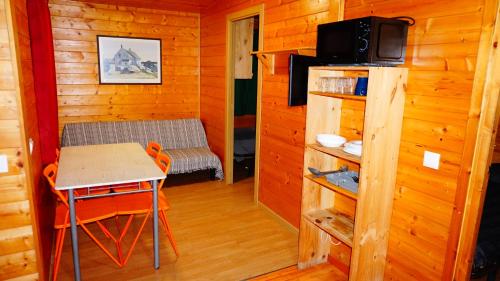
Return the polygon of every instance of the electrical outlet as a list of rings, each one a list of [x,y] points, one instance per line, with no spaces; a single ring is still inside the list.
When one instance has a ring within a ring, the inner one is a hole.
[[[434,169],[438,170],[439,169],[440,161],[440,155],[441,154],[428,151],[425,151],[424,153],[423,162],[423,166]]]
[[[8,173],[8,162],[7,155],[0,155],[0,173]]]

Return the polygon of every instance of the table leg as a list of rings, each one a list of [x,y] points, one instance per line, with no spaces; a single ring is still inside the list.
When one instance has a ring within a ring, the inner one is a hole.
[[[74,194],[73,190],[68,190],[68,194],[69,196],[68,200],[69,202],[70,220],[70,224],[72,244],[73,257],[74,273],[74,278],[76,281],[80,281],[80,274],[79,253],[78,244],[77,229],[76,214],[75,205]]]
[[[154,267],[155,269],[159,269],[160,264],[159,257],[159,244],[158,223],[158,195],[157,184],[157,180],[153,180],[152,182],[153,190],[153,225],[154,247]]]

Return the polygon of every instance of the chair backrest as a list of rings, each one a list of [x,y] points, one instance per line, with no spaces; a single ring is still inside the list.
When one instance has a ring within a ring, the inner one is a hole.
[[[167,175],[170,169],[171,165],[171,161],[168,155],[162,152],[159,152],[157,156],[155,161],[159,168]],[[158,189],[162,188],[165,180],[164,178],[160,183],[158,187]]]
[[[67,195],[64,194],[60,191],[55,189],[55,182],[57,175],[57,171],[58,167],[57,165],[52,163],[45,167],[43,171],[43,174],[47,180],[50,186],[51,190],[65,205],[69,207],[67,200]]]
[[[60,152],[59,148],[56,148],[55,151],[56,158],[55,159],[54,164],[57,165],[58,165],[60,156]]]
[[[150,142],[149,142],[147,147],[146,150],[147,154],[156,159],[158,155],[162,150],[162,146],[156,142],[152,141]]]

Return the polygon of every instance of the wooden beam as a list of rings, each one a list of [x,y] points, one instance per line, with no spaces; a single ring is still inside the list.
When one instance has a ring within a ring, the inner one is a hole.
[[[473,151],[471,173],[469,178],[462,224],[453,275],[453,280],[469,280],[473,256],[476,244],[480,221],[486,190],[485,180],[487,176],[492,157],[493,146],[499,119],[499,107],[500,77],[498,74],[500,71],[500,52],[498,46],[500,39],[500,24],[499,20],[500,12],[500,8],[497,1],[487,1],[490,2],[496,2],[494,17],[493,21],[484,23],[491,31],[487,30],[489,39],[485,45],[487,57],[486,62],[488,62],[484,77],[478,79],[484,79],[484,85],[481,97],[482,100],[476,138]]]

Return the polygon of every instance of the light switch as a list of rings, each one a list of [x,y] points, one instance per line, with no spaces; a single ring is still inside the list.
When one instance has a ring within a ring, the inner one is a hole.
[[[30,155],[32,155],[34,146],[34,142],[32,138],[29,138],[29,147]]]
[[[423,166],[434,169],[439,169],[440,159],[440,154],[432,152],[426,151],[424,152],[423,165]]]
[[[6,155],[0,155],[0,173],[7,173],[8,171],[8,160]]]

